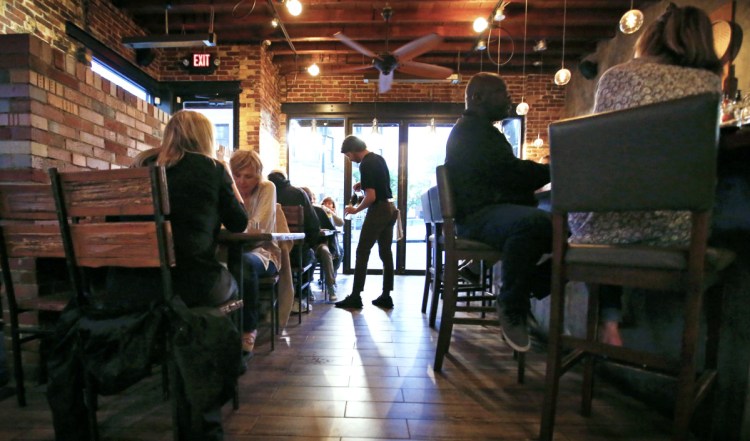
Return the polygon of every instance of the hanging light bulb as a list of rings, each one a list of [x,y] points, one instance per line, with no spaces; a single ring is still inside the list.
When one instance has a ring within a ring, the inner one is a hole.
[[[279,22],[278,18],[273,18],[271,21],[271,25],[273,28],[277,28],[279,26]]]
[[[379,129],[378,122],[377,118],[373,118],[372,125],[371,135],[379,135]]]
[[[567,0],[565,0],[564,3],[563,30],[562,47],[562,51],[561,68],[556,73],[554,77],[554,83],[559,86],[565,85],[569,82],[571,78],[571,74],[570,70],[566,69],[564,65],[565,47],[566,20],[567,4]]]
[[[478,41],[476,46],[475,47],[475,51],[483,51],[487,49],[487,44],[486,40],[482,39]]]
[[[435,118],[431,118],[430,123],[429,130],[432,135],[436,134]]]
[[[311,124],[311,135],[313,135],[313,136],[317,134],[317,123],[316,119],[312,119]]]
[[[314,63],[308,67],[307,70],[310,75],[314,77],[319,75],[320,71],[320,69],[316,63]]]
[[[522,66],[523,74],[522,72],[523,84],[523,93],[521,103],[519,103],[516,109],[516,114],[522,116],[526,115],[529,110],[529,105],[525,102],[526,82],[525,68],[526,64],[526,53],[527,31],[528,5],[528,0],[525,0],[524,28],[524,40],[523,42],[524,46]]]
[[[479,17],[474,20],[473,24],[473,28],[475,32],[480,33],[487,29],[488,25],[488,23],[486,19],[482,17]]]
[[[570,81],[571,77],[571,73],[569,69],[563,67],[557,71],[554,77],[554,84],[561,86],[566,85]]]
[[[626,34],[631,34],[637,32],[642,26],[644,21],[644,17],[643,13],[639,10],[633,8],[633,0],[631,0],[631,5],[630,10],[625,13],[621,18],[619,24],[620,31]]]
[[[493,18],[494,21],[499,22],[505,19],[507,17],[504,13],[505,7],[511,2],[509,1],[502,1],[502,2],[499,7],[495,10]]]
[[[544,143],[544,140],[540,137],[539,133],[537,137],[534,141],[533,144],[534,147],[539,148],[543,147]]]
[[[529,105],[525,102],[523,98],[522,99],[521,103],[519,103],[516,109],[516,114],[520,116],[523,116],[527,114],[529,110]]]
[[[297,16],[301,14],[302,10],[302,5],[299,0],[288,0],[285,2],[288,12],[293,16]]]

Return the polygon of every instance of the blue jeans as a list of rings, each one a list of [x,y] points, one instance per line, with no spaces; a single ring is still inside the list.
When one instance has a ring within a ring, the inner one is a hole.
[[[243,274],[243,332],[250,332],[257,329],[259,312],[259,279],[263,277],[268,277],[276,274],[277,270],[273,262],[269,262],[268,268],[265,268],[261,259],[255,254],[251,252],[247,252],[242,255]]]
[[[499,204],[486,207],[478,212],[467,217],[458,227],[458,233],[462,236],[485,243],[503,252],[501,276],[502,284],[498,298],[508,310],[527,312],[530,306],[530,296],[532,292],[539,298],[549,295],[550,277],[549,265],[536,266],[542,255],[551,252],[552,236],[551,214],[534,207],[510,204]]]

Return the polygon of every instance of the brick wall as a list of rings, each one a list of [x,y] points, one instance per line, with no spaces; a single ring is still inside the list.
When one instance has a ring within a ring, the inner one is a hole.
[[[92,72],[89,68],[78,62],[70,55],[29,34],[0,35],[0,126],[5,126],[0,133],[0,170],[45,170],[51,166],[66,169],[104,169],[129,165],[131,157],[139,151],[158,146],[167,115]]]
[[[395,83],[387,93],[378,94],[376,81],[365,83],[360,76],[327,76],[311,77],[305,74],[285,76],[281,81],[281,101],[285,103],[368,102],[442,102],[463,103],[467,77],[460,84],[438,83]],[[531,107],[526,119],[527,127],[527,145],[524,152],[524,158],[536,160],[548,154],[547,131],[548,124],[561,118],[566,95],[566,88],[555,85],[552,80],[552,75],[536,75],[527,75],[525,100]],[[520,102],[524,89],[523,77],[519,75],[505,75],[504,77],[514,102]],[[529,144],[535,140],[538,132],[545,141],[543,148],[536,148]],[[285,135],[285,128],[280,134]]]

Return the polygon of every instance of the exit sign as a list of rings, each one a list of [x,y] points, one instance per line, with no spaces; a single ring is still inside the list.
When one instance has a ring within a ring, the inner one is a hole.
[[[192,58],[191,67],[196,68],[209,68],[211,65],[211,54],[205,53],[193,53]]]
[[[213,73],[219,63],[214,54],[206,53],[191,53],[182,59],[182,66],[192,73],[198,73],[202,74]]]

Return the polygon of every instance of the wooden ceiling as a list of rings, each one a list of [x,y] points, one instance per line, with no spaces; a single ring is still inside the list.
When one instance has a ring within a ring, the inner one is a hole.
[[[476,17],[490,18],[501,1],[459,0],[395,0],[389,1],[331,0],[301,0],[303,11],[298,17],[291,16],[281,0],[113,0],[114,5],[129,15],[150,34],[164,36],[167,22],[169,34],[210,32],[212,23],[219,45],[258,45],[267,41],[282,74],[299,73],[314,61],[325,75],[356,66],[370,65],[371,60],[335,39],[332,35],[341,32],[375,53],[384,52],[387,27],[381,13],[386,4],[393,8],[388,47],[390,51],[429,33],[439,33],[445,41],[432,50],[418,57],[414,61],[441,65],[465,75],[481,71],[496,71],[498,59],[501,73],[522,73],[525,53],[527,73],[554,72],[561,66],[563,52],[563,30],[565,34],[564,54],[566,67],[574,69],[583,56],[594,51],[598,41],[615,37],[621,15],[630,8],[631,0],[528,0],[528,21],[524,26],[524,0],[512,0],[505,8],[506,19],[493,26],[488,51],[474,51],[480,37],[471,26]],[[543,38],[547,44],[547,51],[534,52],[534,45]],[[634,0],[634,7],[642,9],[654,1]],[[274,27],[270,24],[275,15],[280,21],[282,26]],[[501,36],[498,58],[498,31]],[[486,40],[488,30],[482,34]]]

